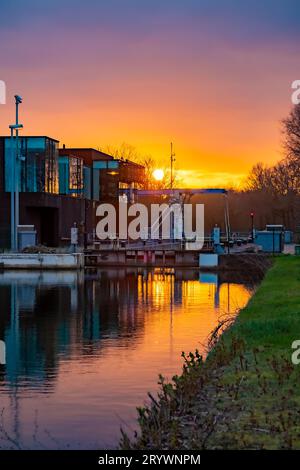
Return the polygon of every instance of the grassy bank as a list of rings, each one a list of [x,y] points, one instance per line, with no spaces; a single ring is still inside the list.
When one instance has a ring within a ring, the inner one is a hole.
[[[123,435],[121,448],[139,448],[168,449],[180,448],[193,449],[259,449],[300,448],[300,365],[293,365],[291,359],[292,350],[291,345],[294,340],[300,339],[300,260],[296,257],[286,256],[276,258],[274,264],[246,308],[241,311],[233,325],[225,332],[213,348],[205,362],[198,353],[183,355],[184,363],[182,374],[173,378],[173,383],[166,383],[161,377],[159,397],[150,397],[150,405],[138,410],[140,430],[134,440],[130,441],[127,436]]]

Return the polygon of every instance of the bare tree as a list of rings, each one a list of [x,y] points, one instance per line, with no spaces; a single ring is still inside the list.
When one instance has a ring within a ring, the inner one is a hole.
[[[272,169],[266,166],[260,162],[253,166],[246,180],[245,185],[245,189],[249,191],[268,191],[271,189],[272,173]]]
[[[256,164],[251,170],[247,178],[245,186],[246,191],[258,196],[261,201],[257,201],[258,212],[262,214],[265,207],[273,220],[280,220],[285,226],[297,228],[300,215],[300,105],[295,105],[288,116],[282,122],[283,143],[285,155],[283,159],[273,166],[266,166],[261,163]],[[266,219],[268,215],[266,213],[264,217]]]
[[[109,145],[104,148],[103,151],[113,156],[117,159],[124,160],[129,160],[138,163],[140,163],[141,156],[140,155],[135,147],[131,145],[124,142],[119,146],[115,146]]]
[[[288,117],[282,120],[284,140],[284,146],[286,154],[286,158],[290,160],[297,160],[300,164],[300,104],[293,107]]]
[[[144,166],[145,170],[144,176],[144,180],[141,186],[144,189],[158,189],[169,188],[171,183],[170,180],[170,170],[164,165],[158,164],[154,158],[150,155],[143,155],[139,153],[137,149],[133,146],[127,143],[123,143],[118,147],[109,145],[102,150],[118,159],[123,160],[129,160]],[[153,174],[154,170],[158,168],[158,167],[164,171],[164,177],[158,181],[154,179]],[[173,186],[179,185],[179,180],[178,176],[173,174]]]

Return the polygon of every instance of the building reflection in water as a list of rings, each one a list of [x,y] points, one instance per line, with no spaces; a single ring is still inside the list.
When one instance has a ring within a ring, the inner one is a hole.
[[[107,437],[103,432],[100,437],[111,441],[117,436],[120,422],[114,417],[111,425],[109,410],[123,414],[122,398],[133,414],[134,407],[155,383],[159,372],[174,374],[180,370],[180,351],[199,348],[217,322],[220,315],[234,312],[238,308],[243,307],[251,295],[252,285],[238,278],[234,283],[213,273],[202,273],[192,270],[150,270],[121,269],[117,270],[96,270],[83,273],[73,272],[4,272],[0,274],[0,338],[6,342],[6,365],[0,366],[0,400],[9,411],[11,431],[17,440],[27,439],[20,436],[20,428],[29,428],[29,418],[20,414],[20,404],[26,399],[26,406],[32,410],[38,409],[45,396],[53,396],[51,403],[62,412],[68,405],[74,409],[65,412],[63,433],[60,419],[55,420],[55,412],[49,417],[43,404],[43,423],[51,422],[52,434],[57,432],[56,426],[60,426],[60,438],[69,442],[73,440],[72,422],[77,419],[75,404],[81,406],[81,414],[86,409],[87,419],[81,418],[88,429],[92,413],[99,414],[98,422],[104,421],[110,430]],[[79,389],[78,376],[87,385],[85,390]],[[69,377],[73,377],[75,383],[70,386]],[[100,382],[101,386],[97,395],[94,389],[99,387]],[[28,447],[35,445],[28,441]]]

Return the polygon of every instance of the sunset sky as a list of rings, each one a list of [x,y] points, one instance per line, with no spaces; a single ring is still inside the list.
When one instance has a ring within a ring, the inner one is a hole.
[[[22,0],[0,0],[0,79],[5,81],[7,86],[7,105],[0,105],[0,135],[8,134],[8,125],[13,119],[13,95],[18,92],[23,98],[21,117],[27,135],[48,135],[69,146],[107,147],[120,145],[124,142],[135,146],[141,154],[151,154],[160,166],[167,164],[170,142],[174,141],[176,156],[176,167],[185,186],[219,186],[239,182],[255,162],[273,163],[281,157],[280,121],[291,109],[291,83],[300,77],[299,63],[300,51],[300,2],[296,0],[115,0]]]

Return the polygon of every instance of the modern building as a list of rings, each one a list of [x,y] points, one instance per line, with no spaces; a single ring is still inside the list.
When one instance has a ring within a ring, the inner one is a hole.
[[[71,228],[76,224],[80,229],[80,243],[86,243],[89,238],[93,237],[96,225],[96,206],[101,201],[110,201],[114,203],[118,201],[119,189],[124,185],[128,187],[135,187],[143,181],[143,167],[132,162],[116,160],[111,156],[91,148],[83,149],[59,149],[59,141],[46,136],[19,136],[19,143],[20,171],[18,177],[18,185],[20,193],[20,225],[34,225],[37,232],[37,243],[49,246],[69,245]],[[11,147],[10,137],[0,137],[0,249],[10,248],[10,194],[12,186]]]
[[[19,188],[20,192],[44,193],[59,194],[58,157],[58,141],[54,139],[45,136],[37,137],[22,137],[19,138],[20,172],[18,179]],[[0,185],[6,191],[11,191],[11,186],[12,182],[11,178],[12,172],[11,145],[11,138],[0,138],[1,146],[1,164],[4,177]]]
[[[132,189],[140,187],[144,179],[144,167],[132,161],[117,159],[110,155],[101,151],[90,148],[66,148],[64,145],[59,151],[60,159],[80,159],[83,163],[84,193],[85,197],[99,201],[112,202],[117,202],[119,195],[119,189]]]
[[[72,155],[67,156],[59,156],[59,194],[64,195],[70,195],[74,197],[85,197],[84,174],[84,164],[83,159]]]

